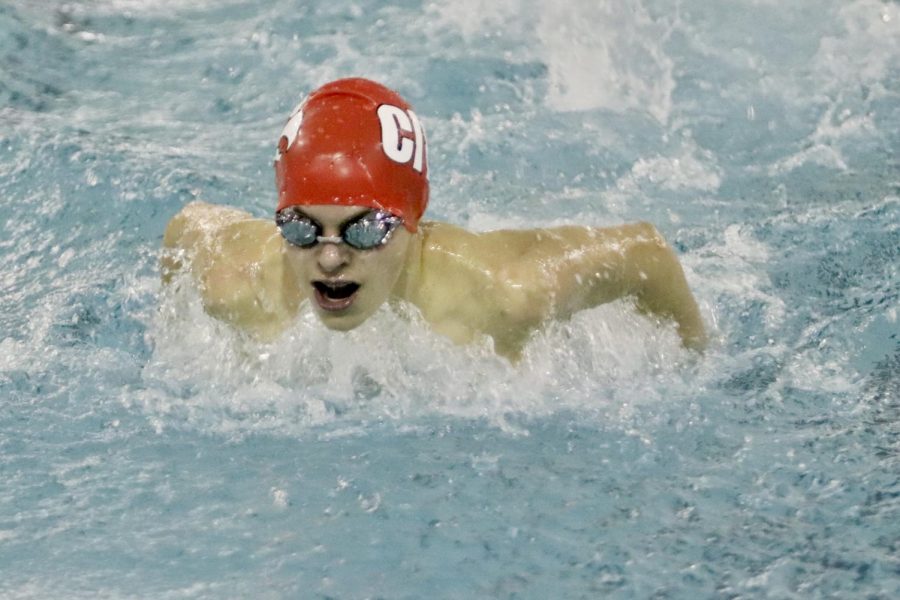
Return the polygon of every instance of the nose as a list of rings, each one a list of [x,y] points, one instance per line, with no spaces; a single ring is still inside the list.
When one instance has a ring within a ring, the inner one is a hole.
[[[328,242],[318,243],[317,264],[322,272],[328,274],[333,274],[338,272],[348,264],[350,255],[344,244],[337,244]]]

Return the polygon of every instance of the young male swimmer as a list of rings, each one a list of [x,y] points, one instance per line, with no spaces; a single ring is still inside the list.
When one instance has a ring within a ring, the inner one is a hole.
[[[566,319],[578,311],[631,295],[640,311],[674,322],[685,347],[702,350],[707,340],[702,320],[677,258],[654,226],[642,223],[603,228],[577,226],[473,233],[449,224],[421,221],[429,196],[425,135],[416,114],[398,94],[373,81],[358,78],[333,81],[312,92],[292,114],[279,139],[275,165],[278,201],[274,222],[253,218],[244,211],[197,202],[189,204],[169,222],[164,236],[163,279],[169,281],[175,271],[186,267],[197,283],[206,309],[211,315],[263,339],[275,339],[295,318],[303,302],[309,301],[321,321],[331,329],[343,331],[357,327],[386,302],[404,301],[415,306],[436,331],[461,344],[490,335],[496,352],[515,361],[532,334],[550,319]]]

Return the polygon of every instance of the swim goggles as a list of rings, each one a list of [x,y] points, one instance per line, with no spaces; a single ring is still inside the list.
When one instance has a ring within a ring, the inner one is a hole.
[[[346,243],[357,250],[370,250],[387,243],[394,231],[402,222],[401,218],[384,211],[373,210],[347,222],[343,225],[339,236],[322,236],[322,225],[305,214],[290,207],[276,213],[276,223],[284,239],[291,244],[303,248],[310,248],[319,243]]]

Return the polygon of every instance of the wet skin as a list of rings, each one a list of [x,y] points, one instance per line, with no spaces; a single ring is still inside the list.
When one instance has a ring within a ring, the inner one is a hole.
[[[404,269],[411,235],[404,227],[398,227],[392,233],[387,243],[369,250],[358,250],[345,243],[321,242],[309,248],[302,248],[286,243],[283,249],[283,256],[291,287],[299,288],[301,294],[311,299],[314,310],[323,323],[329,328],[344,331],[355,328],[372,315],[391,295]],[[338,236],[346,224],[369,212],[368,208],[337,206],[308,206],[301,211],[321,225],[324,237]]]
[[[188,268],[210,314],[264,339],[276,338],[296,316],[302,302],[308,299],[322,322],[330,328],[345,331],[360,325],[387,301],[404,301],[415,305],[434,330],[461,344],[489,335],[497,352],[515,361],[533,333],[550,319],[565,319],[580,310],[627,296],[634,297],[638,310],[658,318],[673,320],[685,346],[701,350],[707,341],[703,323],[677,258],[653,225],[638,223],[607,228],[571,227],[474,233],[445,223],[423,222],[414,234],[399,226],[386,244],[373,250],[357,250],[345,244],[319,243],[308,249],[287,244],[272,221],[256,219],[243,211],[197,202],[188,205],[170,221],[164,237],[163,278],[170,281],[177,270]],[[302,211],[322,225],[324,236],[338,236],[344,224],[369,210],[358,206],[305,206]]]

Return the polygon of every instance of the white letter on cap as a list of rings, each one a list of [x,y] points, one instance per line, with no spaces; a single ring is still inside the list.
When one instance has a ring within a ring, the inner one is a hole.
[[[410,111],[410,114],[396,106],[386,104],[379,106],[377,112],[381,125],[383,150],[390,159],[401,164],[407,163],[415,157],[413,168],[421,172],[423,159],[422,129],[417,119]],[[407,136],[402,136],[403,132]]]
[[[420,122],[418,118],[412,110],[407,111],[411,119],[414,131],[416,143],[415,159],[412,167],[417,171],[422,172],[424,159],[425,141],[424,133]]]

